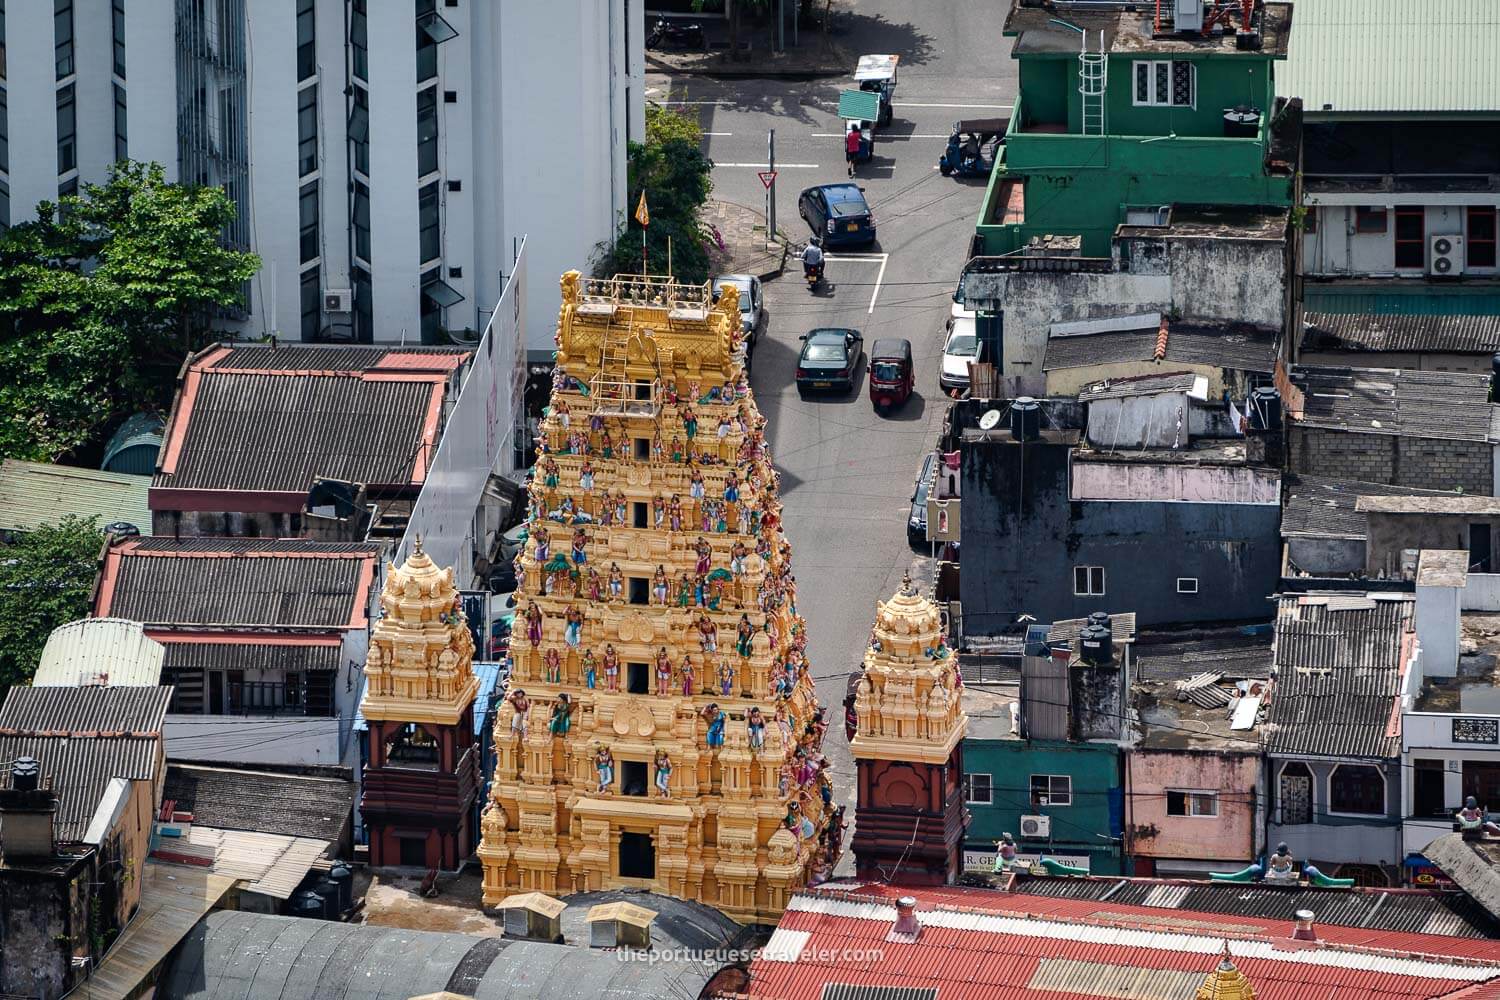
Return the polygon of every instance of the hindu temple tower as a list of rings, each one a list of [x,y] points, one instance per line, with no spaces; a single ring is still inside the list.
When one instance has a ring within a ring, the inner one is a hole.
[[[486,907],[517,891],[570,892],[634,886],[706,903],[739,920],[774,922],[792,893],[835,861],[838,840],[821,746],[824,725],[805,656],[805,624],[798,615],[775,473],[747,379],[736,290],[729,286],[715,303],[709,287],[639,275],[598,280],[564,274],[554,384],[529,495],[529,534],[521,556],[510,682],[495,724],[496,768],[481,826]]]
[[[453,869],[472,852],[472,814],[479,786],[478,750],[473,737],[473,707],[479,684],[472,670],[474,647],[451,568],[439,569],[416,540],[411,558],[402,566],[389,565],[380,597],[381,617],[373,629],[365,669],[367,688],[360,708],[368,724],[369,753],[364,772],[360,810],[369,832],[370,864]]]
[[[918,594],[908,577],[897,594],[879,605],[856,694],[857,732],[851,744],[858,781],[853,847],[858,877],[916,885],[951,884],[962,871],[962,845],[966,821],[962,798],[962,742],[967,726],[957,659],[945,646],[939,606]]]

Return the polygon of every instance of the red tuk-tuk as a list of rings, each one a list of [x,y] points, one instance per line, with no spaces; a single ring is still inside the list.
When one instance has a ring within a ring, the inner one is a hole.
[[[877,410],[884,411],[905,402],[913,390],[914,379],[911,344],[908,340],[900,338],[875,340],[870,353],[869,368],[870,399]]]

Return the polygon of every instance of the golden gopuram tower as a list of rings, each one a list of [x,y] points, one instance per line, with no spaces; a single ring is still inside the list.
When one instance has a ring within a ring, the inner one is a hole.
[[[484,906],[526,890],[555,894],[631,886],[704,902],[743,922],[774,922],[795,890],[834,865],[839,831],[820,743],[825,729],[805,655],[805,624],[797,613],[789,545],[782,532],[778,484],[747,378],[736,288],[725,287],[716,303],[708,285],[681,285],[661,277],[581,278],[577,271],[563,275],[556,372],[529,495],[529,535],[519,559],[511,677],[495,725],[496,769],[481,826]]]
[[[960,875],[966,818],[962,798],[962,742],[968,723],[962,707],[962,680],[955,657],[945,646],[941,611],[935,603],[919,594],[908,576],[897,594],[879,605],[855,698],[857,732],[851,744],[858,782],[853,848],[858,877],[920,885],[950,884]]]

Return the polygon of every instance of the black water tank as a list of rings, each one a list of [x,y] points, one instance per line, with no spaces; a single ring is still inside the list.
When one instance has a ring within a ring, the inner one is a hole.
[[[323,918],[330,920],[337,920],[342,912],[340,908],[340,890],[338,884],[326,876],[315,884],[312,891],[320,898]]]
[[[1279,431],[1282,425],[1281,402],[1278,391],[1273,386],[1260,386],[1250,393],[1248,404],[1250,429],[1262,431]]]
[[[341,913],[349,911],[352,907],[352,868],[342,863],[338,863],[331,868],[328,879],[336,884],[339,890],[339,905]]]
[[[1080,633],[1081,657],[1087,663],[1099,665],[1112,663],[1112,632],[1107,625],[1090,624],[1085,626]]]
[[[11,788],[17,791],[34,791],[39,787],[40,767],[39,763],[35,758],[24,756],[15,759],[12,764],[11,773],[12,777]]]
[[[1101,611],[1096,611],[1088,615],[1086,624],[1093,625],[1102,626],[1108,630],[1111,626],[1111,619],[1108,613]]]
[[[1033,397],[1021,396],[1013,401],[1010,412],[1010,426],[1012,437],[1018,441],[1036,441],[1040,435],[1040,405]]]
[[[295,894],[291,902],[291,916],[312,919],[322,919],[324,911],[324,904],[322,898],[316,893],[312,891],[303,891]]]
[[[1490,402],[1500,402],[1500,353],[1497,353],[1492,356],[1492,366],[1490,388]]]
[[[1242,105],[1234,108],[1225,110],[1223,114],[1223,129],[1225,137],[1254,138],[1258,135],[1260,112],[1257,108]]]

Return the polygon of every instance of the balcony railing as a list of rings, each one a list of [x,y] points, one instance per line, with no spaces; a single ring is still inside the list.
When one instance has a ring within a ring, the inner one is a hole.
[[[667,309],[669,313],[681,315],[685,318],[704,318],[712,304],[711,285],[706,282],[700,285],[676,283],[670,276],[650,275],[618,275],[607,279],[588,278],[583,280],[579,303],[586,309],[596,310],[602,307],[612,309],[621,306],[650,306]]]
[[[661,400],[660,380],[640,381],[609,376],[601,373],[590,380],[590,397],[594,413],[600,416],[646,419],[655,419],[660,410]]]

